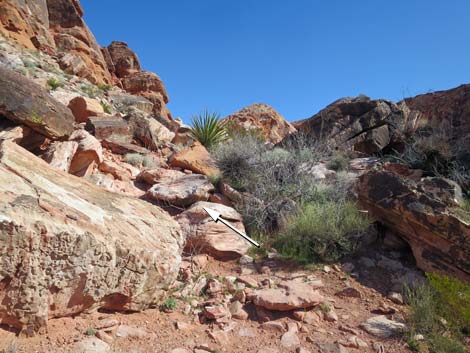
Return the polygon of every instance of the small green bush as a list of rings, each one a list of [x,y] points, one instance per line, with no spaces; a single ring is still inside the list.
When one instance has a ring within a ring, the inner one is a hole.
[[[227,140],[228,137],[224,122],[220,120],[220,115],[217,113],[212,113],[205,111],[201,114],[193,117],[192,119],[191,136],[205,146],[210,147],[215,145],[223,141]]]
[[[337,171],[343,171],[347,169],[349,165],[349,160],[344,154],[340,154],[338,153],[333,155],[331,159],[328,161],[327,166],[329,169]]]
[[[85,333],[88,336],[94,336],[96,334],[96,330],[93,328],[88,328]]]
[[[469,212],[470,212],[470,199],[465,199],[462,204],[462,206],[461,206],[464,211]]]
[[[96,87],[102,91],[106,93],[110,91],[112,87],[111,85],[107,84],[100,84]]]
[[[102,107],[104,112],[108,114],[109,114],[113,113],[111,111],[111,106],[107,103],[103,101],[101,101],[100,104]]]
[[[154,169],[158,167],[159,165],[156,160],[152,156],[146,155],[144,157],[143,155],[142,163],[141,161],[142,166],[148,169]]]
[[[470,283],[464,283],[454,278],[436,274],[427,274],[427,276],[431,286],[435,292],[437,297],[437,301],[440,303],[439,307],[443,309],[438,313],[441,315],[448,321],[457,327],[465,330],[470,333]]]
[[[102,91],[96,86],[92,84],[82,84],[80,88],[82,92],[88,96],[90,98],[95,98],[99,96],[103,96],[103,91]]]
[[[410,346],[413,350],[420,352],[441,353],[468,353],[460,341],[464,335],[469,335],[470,311],[470,284],[461,282],[456,279],[445,276],[434,274],[426,274],[429,282],[412,288],[405,287],[404,291],[406,303],[411,307],[407,317],[408,327],[407,335]],[[422,342],[417,342],[413,340],[414,334],[422,334],[426,339]]]
[[[161,310],[164,311],[168,311],[168,310],[172,311],[176,309],[177,305],[176,300],[173,298],[170,297],[166,299],[165,300],[161,306]]]
[[[136,153],[129,153],[124,156],[124,161],[134,166],[140,166],[142,165],[144,160],[144,156],[140,154]]]
[[[325,201],[327,202],[315,202],[309,203],[303,206],[301,212],[297,215],[291,218],[285,230],[277,241],[276,244],[281,254],[305,263],[310,262],[329,262],[336,261],[345,255],[352,253],[357,247],[358,239],[368,228],[371,222],[366,216],[359,212],[355,204],[349,201],[341,202]]]
[[[52,78],[48,79],[47,83],[51,90],[55,90],[60,87],[63,86],[63,83],[62,83],[54,77],[50,77]]]

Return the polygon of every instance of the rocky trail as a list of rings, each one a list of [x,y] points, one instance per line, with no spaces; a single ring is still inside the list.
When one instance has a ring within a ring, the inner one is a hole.
[[[167,107],[170,97],[160,76],[143,68],[136,53],[124,42],[116,41],[100,47],[84,20],[79,0],[4,0],[0,2],[0,353],[188,353],[229,352],[282,353],[411,352],[421,342],[434,349],[432,339],[452,337],[455,322],[434,307],[433,330],[409,328],[411,307],[405,304],[404,287],[429,286],[429,274],[442,275],[445,293],[455,295],[440,304],[454,304],[455,312],[467,310],[467,303],[459,306],[470,278],[470,85],[465,84],[453,89],[421,95],[396,102],[364,96],[341,98],[307,119],[291,123],[266,104],[254,103],[217,121],[225,137],[216,147],[227,147],[224,153],[202,140],[179,118],[174,118]],[[213,222],[204,209],[212,209],[237,229],[263,243],[259,251],[220,222]],[[464,352],[460,344],[470,345],[470,322],[462,323],[459,316],[454,352]],[[246,174],[234,179],[221,159]],[[424,348],[423,353],[449,352]]]
[[[396,259],[397,253],[377,248],[361,257],[358,261],[309,269],[281,260],[276,253],[269,253],[267,258],[255,261],[247,255],[238,260],[222,262],[205,255],[184,258],[179,280],[174,285],[170,297],[175,299],[175,308],[152,308],[140,313],[126,313],[103,310],[70,318],[53,319],[43,334],[32,337],[17,336],[7,330],[0,331],[0,343],[16,342],[18,352],[197,352],[323,352],[410,352],[400,334],[404,327],[403,316],[406,310],[400,294],[391,291],[404,283],[422,280],[422,275],[403,259]]]

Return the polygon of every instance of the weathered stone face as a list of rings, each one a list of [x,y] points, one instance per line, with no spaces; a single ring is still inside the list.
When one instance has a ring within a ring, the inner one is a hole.
[[[40,134],[51,139],[62,139],[67,137],[72,133],[74,126],[74,118],[70,110],[65,106],[51,97],[46,90],[25,77],[0,65],[0,115],[12,121],[26,125]]]
[[[220,223],[214,223],[204,209],[206,207],[214,210],[220,213],[223,218],[231,223],[236,228],[245,233],[242,216],[237,211],[230,207],[209,202],[200,201],[196,203],[184,212],[177,216],[176,220],[180,223],[186,240],[185,248],[191,253],[206,253],[218,259],[224,260],[237,258],[245,254],[250,247],[249,243],[224,225]]]
[[[0,144],[0,237],[0,322],[14,327],[36,329],[47,324],[49,318],[73,315],[86,311],[101,308],[116,310],[141,310],[158,303],[165,291],[176,277],[180,262],[180,248],[183,244],[180,227],[170,216],[159,208],[143,201],[108,192],[81,179],[51,168],[48,164],[10,141],[5,141]]]
[[[408,179],[403,179],[399,175],[384,171],[371,171],[360,176],[357,186],[358,199],[362,206],[369,210],[371,216],[378,220],[405,239],[412,248],[418,267],[425,271],[434,272],[455,276],[465,281],[470,281],[470,217],[457,208],[455,202],[460,196],[460,189],[456,184],[444,179],[434,178],[425,178],[418,182]]]
[[[266,139],[266,141],[273,143],[279,143],[288,135],[296,131],[296,129],[289,123],[276,111],[271,107],[265,104],[253,104],[237,112],[230,115],[223,120],[226,121],[245,131],[251,131],[259,134]]]
[[[372,100],[364,95],[353,98],[343,98],[334,102],[313,116],[305,120],[294,123],[300,135],[312,141],[326,141],[330,147],[345,150],[350,149],[370,155],[381,151],[390,144],[400,141],[400,132],[397,128],[404,119],[404,112],[394,103],[384,100]]]

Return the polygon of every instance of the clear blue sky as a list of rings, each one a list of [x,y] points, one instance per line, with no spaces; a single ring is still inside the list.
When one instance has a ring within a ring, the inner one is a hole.
[[[81,0],[85,13],[85,19],[101,45],[107,45],[113,40],[125,41],[137,54],[144,68],[157,73],[163,80],[170,96],[169,107],[174,117],[181,116],[187,123],[192,115],[207,108],[224,116],[252,103],[259,102],[271,105],[290,121],[302,119],[310,116],[340,97],[357,95],[361,93],[374,97],[395,100],[433,90],[447,89],[470,81],[470,1],[466,0],[354,0],[168,0],[164,1],[146,0],[123,1],[109,0]]]

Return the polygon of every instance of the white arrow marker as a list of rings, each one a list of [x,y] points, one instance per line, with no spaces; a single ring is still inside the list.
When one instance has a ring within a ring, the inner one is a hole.
[[[242,237],[249,242],[255,246],[259,248],[260,244],[255,241],[242,232],[237,229],[228,222],[221,218],[221,214],[211,209],[204,207],[203,206],[204,209],[209,215],[216,223],[219,221]]]

